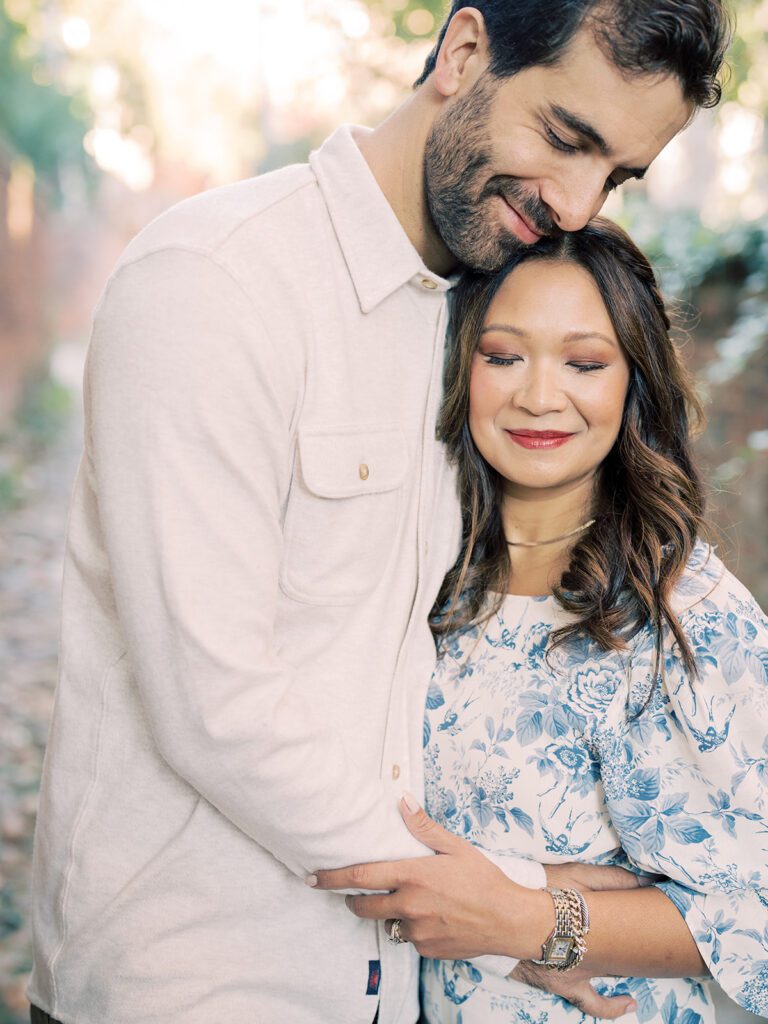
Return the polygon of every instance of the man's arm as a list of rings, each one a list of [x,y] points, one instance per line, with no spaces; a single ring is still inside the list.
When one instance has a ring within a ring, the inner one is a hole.
[[[237,826],[296,873],[358,859],[417,857],[430,852],[406,832],[397,809],[397,794],[374,780],[362,780],[347,754],[340,732],[317,723],[301,699],[293,670],[276,652],[273,637],[282,546],[281,520],[291,478],[291,433],[303,373],[291,338],[269,340],[251,301],[228,272],[203,255],[187,250],[163,250],[123,267],[112,281],[97,314],[87,370],[87,450],[117,609],[132,667],[158,750],[171,767]]]
[[[431,851],[408,832],[396,807],[400,791],[375,779],[363,779],[345,749],[341,731],[322,726],[298,695],[308,687],[276,650],[273,638],[283,540],[281,524],[292,473],[292,437],[304,372],[303,357],[291,336],[270,338],[251,299],[227,271],[203,254],[183,249],[165,249],[125,265],[112,280],[97,313],[86,373],[86,457],[94,483],[112,585],[129,657],[157,747],[170,766],[234,824],[297,874],[349,862],[428,856]],[[508,858],[507,873],[521,883],[540,884],[538,866]]]

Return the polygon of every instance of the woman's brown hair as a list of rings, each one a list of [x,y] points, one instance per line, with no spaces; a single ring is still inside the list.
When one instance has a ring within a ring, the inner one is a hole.
[[[524,261],[535,259],[574,263],[588,271],[596,283],[630,366],[630,378],[619,436],[596,476],[592,527],[573,546],[568,567],[554,593],[561,606],[575,615],[574,621],[552,634],[555,646],[585,634],[606,650],[622,650],[630,638],[649,625],[655,630],[658,670],[665,628],[671,630],[687,670],[695,674],[695,661],[671,605],[671,594],[688,561],[703,526],[704,494],[691,451],[691,430],[701,422],[700,406],[670,333],[670,321],[650,263],[625,232],[607,219],[595,218],[584,230],[551,240],[523,253],[495,275],[467,272],[453,292],[451,344],[446,370],[446,390],[437,430],[458,470],[463,513],[463,544],[459,557],[445,579],[430,622],[436,638],[490,618],[498,609],[510,582],[511,567],[501,519],[502,479],[477,451],[468,426],[470,372],[488,309],[504,279]]]

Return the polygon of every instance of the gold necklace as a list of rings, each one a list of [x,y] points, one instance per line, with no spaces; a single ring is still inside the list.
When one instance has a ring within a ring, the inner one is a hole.
[[[591,519],[590,521],[562,535],[547,540],[539,541],[530,541],[526,542],[520,541],[516,542],[507,540],[506,543],[510,546],[517,546],[527,548],[534,548],[540,546],[545,546],[566,540],[586,530],[595,523],[595,519]]]

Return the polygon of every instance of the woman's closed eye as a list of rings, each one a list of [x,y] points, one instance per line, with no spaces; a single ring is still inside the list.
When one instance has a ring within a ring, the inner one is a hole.
[[[489,365],[498,366],[509,366],[517,362],[522,361],[522,357],[517,355],[504,355],[492,353],[481,353],[482,357]]]
[[[607,368],[605,367],[609,364],[597,362],[580,362],[570,361],[567,365],[573,368],[580,373],[590,373]]]

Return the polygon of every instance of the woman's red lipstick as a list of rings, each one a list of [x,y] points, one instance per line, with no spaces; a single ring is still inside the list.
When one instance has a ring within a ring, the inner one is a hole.
[[[559,448],[573,437],[573,433],[554,431],[512,430],[505,430],[511,439],[522,447],[529,449],[550,449]]]

